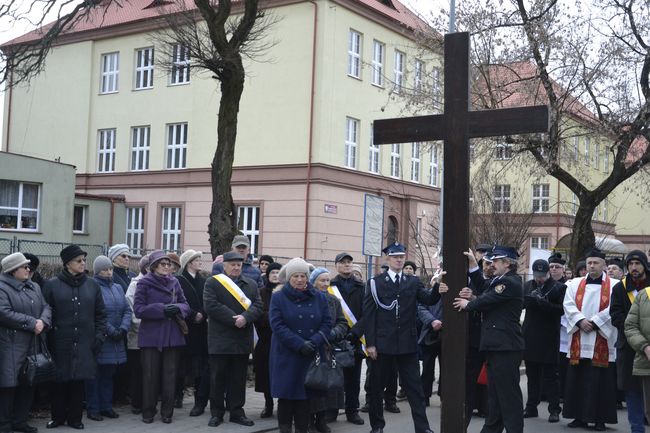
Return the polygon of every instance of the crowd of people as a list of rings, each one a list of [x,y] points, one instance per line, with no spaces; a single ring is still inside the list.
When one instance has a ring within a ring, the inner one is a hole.
[[[27,422],[35,384],[24,379],[28,356],[50,352],[53,362],[50,430],[62,425],[83,430],[83,410],[87,419],[98,422],[120,417],[113,407],[116,392],[127,396],[132,410],[145,423],[172,422],[175,408],[182,407],[185,386],[192,384],[194,403],[189,415],[195,417],[209,411],[208,427],[217,427],[226,421],[249,427],[255,425],[245,412],[249,358],[252,353],[256,391],[265,395],[261,418],[277,417],[280,433],[328,433],[342,409],[347,422],[361,427],[366,422],[359,412],[368,412],[371,433],[382,433],[385,426],[384,412],[399,412],[397,397],[407,397],[416,433],[432,433],[426,412],[433,394],[444,326],[442,299],[449,291],[440,271],[428,282],[417,276],[417,264],[406,260],[406,247],[396,242],[386,247],[383,271],[365,281],[351,254],[343,252],[335,256],[335,271],[314,267],[299,257],[280,265],[266,254],[253,263],[248,237],[240,235],[234,237],[231,250],[217,257],[209,274],[202,270],[202,252],[188,250],[179,255],[156,250],[138,260],[139,275],[129,270],[132,256],[128,245],[118,243],[88,266],[87,253],[75,244],[61,250],[62,271],[47,282],[38,274],[39,257],[18,252],[1,259],[0,288],[0,433],[38,431]],[[469,261],[468,286],[460,290],[452,301],[459,314],[467,314],[469,329],[466,363],[466,423],[476,411],[486,419],[482,432],[523,433],[525,418],[538,417],[538,404],[547,400],[550,424],[569,418],[569,428],[591,428],[600,431],[617,422],[617,405],[625,400],[631,433],[643,433],[650,406],[650,270],[646,254],[635,249],[623,259],[609,259],[594,247],[575,268],[575,277],[559,252],[532,264],[533,279],[524,284],[517,270],[519,255],[513,248],[483,244],[465,253]],[[323,388],[305,382],[319,363],[339,362],[341,383]],[[523,360],[527,377],[527,402],[523,402],[519,369]],[[363,361],[366,365],[365,405],[360,400]],[[444,400],[441,383],[444,372],[438,372],[438,395]]]

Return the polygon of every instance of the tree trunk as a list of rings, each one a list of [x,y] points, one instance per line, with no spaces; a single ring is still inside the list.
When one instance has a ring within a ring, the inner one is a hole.
[[[592,203],[584,203],[588,200],[581,200],[580,205],[574,219],[571,243],[571,252],[570,265],[573,269],[576,263],[580,260],[584,259],[584,255],[587,251],[595,246],[595,237],[592,225],[592,218],[596,206]]]
[[[241,59],[234,60],[229,69],[221,79],[221,96],[217,129],[217,148],[213,158],[211,175],[212,189],[212,204],[208,229],[211,254],[213,258],[230,250],[232,240],[237,231],[237,217],[232,196],[231,181],[237,132],[239,106],[244,87],[245,74]]]

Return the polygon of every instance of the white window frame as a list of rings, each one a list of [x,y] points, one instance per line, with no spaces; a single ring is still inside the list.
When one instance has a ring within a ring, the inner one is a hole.
[[[361,56],[362,38],[362,34],[354,30],[350,29],[349,33],[348,44],[348,65],[347,72],[348,76],[359,79],[361,78]]]
[[[548,213],[550,208],[549,202],[550,190],[550,185],[546,183],[544,184],[533,184],[532,207],[533,213]]]
[[[170,72],[170,85],[182,85],[190,83],[190,72],[191,62],[189,48],[185,47],[180,44],[174,44],[172,47],[172,68]]]
[[[513,152],[512,145],[507,143],[498,143],[495,147],[495,160],[511,160],[513,156]]]
[[[438,67],[434,67],[432,70],[432,92],[433,106],[436,108],[440,108],[442,104],[442,96],[441,73],[441,69]]]
[[[106,53],[101,55],[101,71],[100,90],[100,94],[107,94],[119,92],[119,52],[113,52],[111,53]]]
[[[391,177],[397,178],[401,178],[401,148],[400,144],[391,144],[391,169],[390,173]]]
[[[598,142],[595,142],[594,145],[594,164],[593,164],[596,169],[599,169],[600,165],[600,146]]]
[[[402,90],[404,83],[404,68],[406,57],[405,53],[395,49],[394,58],[394,81],[393,92],[399,94]]]
[[[370,132],[369,137],[370,135],[369,150],[369,171],[378,175],[380,171],[380,154],[381,156],[380,145],[374,144],[373,135],[373,126],[371,123],[370,128]]]
[[[416,92],[421,92],[423,85],[423,75],[425,67],[424,62],[418,59],[415,59],[414,68],[414,88]]]
[[[435,143],[436,144],[432,144],[431,149],[429,167],[429,184],[436,187],[440,186],[440,171],[439,160],[440,162],[439,154],[440,148],[439,144]]]
[[[531,248],[535,248],[539,249],[548,250],[550,245],[549,237],[547,236],[533,236],[535,237],[531,237]]]
[[[87,233],[87,218],[88,206],[75,204],[73,208],[73,223],[72,232],[76,234],[83,234]],[[76,215],[77,209],[81,209],[81,227],[79,228],[75,226],[76,222]]]
[[[110,173],[115,171],[116,140],[116,128],[110,128],[108,129],[100,129],[98,132],[98,148],[97,171],[99,173]]]
[[[604,172],[607,173],[609,172],[609,150],[607,145],[605,145],[604,148]]]
[[[573,138],[573,158],[575,162],[578,162],[579,158],[579,145],[580,137],[576,136],[574,137]]]
[[[377,40],[373,40],[373,47],[372,70],[372,78],[371,83],[376,86],[380,87],[384,87],[384,72],[385,50],[385,44]]]
[[[572,195],[572,215],[574,215],[574,217],[577,213],[578,204],[577,197],[577,196],[574,192]]]
[[[605,199],[601,202],[602,208],[602,214],[603,218],[602,221],[604,222],[608,222],[608,206],[607,199]]]
[[[357,152],[359,140],[359,120],[351,117],[346,117],[346,131],[344,151],[344,166],[348,168],[356,169],[357,157]]]
[[[585,165],[589,166],[591,165],[590,156],[590,145],[591,147],[590,138],[585,136],[584,141],[585,161]]]
[[[145,252],[144,238],[145,228],[145,208],[136,206],[126,206],[126,219],[125,242],[129,246],[131,251],[136,255],[143,255]]]
[[[411,181],[419,183],[420,182],[421,154],[421,144],[418,142],[413,142],[411,145]]]
[[[496,184],[493,189],[494,194],[493,201],[493,211],[497,213],[511,213],[511,186],[508,184]]]
[[[241,206],[237,206],[237,219],[238,229],[240,233],[248,237],[250,242],[250,251],[253,255],[257,255],[258,253],[260,241],[259,242],[260,234],[261,218],[260,206],[254,205],[243,205]]]
[[[0,181],[18,185],[18,199],[17,206],[3,205],[0,204],[0,210],[16,212],[16,228],[4,227],[5,223],[2,219],[2,214],[0,211],[0,231],[38,232],[40,225],[41,188],[41,184],[26,182],[21,182],[9,179],[0,179]],[[37,186],[37,208],[29,208],[24,206],[24,185]],[[36,227],[32,228],[24,228],[22,220],[23,218],[23,212],[36,212]],[[0,188],[0,192],[2,192],[2,188]]]
[[[173,206],[169,207],[166,206],[161,208],[161,249],[165,251],[181,251],[182,249],[181,239],[182,231],[182,208]]]
[[[135,50],[135,90],[153,89],[154,69],[154,47],[148,47]]]
[[[188,131],[188,123],[183,123],[167,124],[167,142],[166,169],[183,169],[187,167],[187,153]]]
[[[131,171],[146,171],[149,169],[150,145],[150,126],[145,126],[131,127],[131,166],[130,164]]]

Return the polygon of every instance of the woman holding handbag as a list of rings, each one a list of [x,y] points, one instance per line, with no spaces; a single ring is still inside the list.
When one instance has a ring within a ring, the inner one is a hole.
[[[35,341],[42,339],[41,333],[51,325],[51,310],[44,298],[38,285],[29,279],[29,261],[22,253],[18,252],[7,256],[1,261],[2,271],[0,278],[0,348],[0,419],[0,432],[22,432],[35,433],[37,429],[27,424],[28,414],[32,403],[33,389],[31,385],[21,381],[18,374],[25,363],[27,356],[34,353],[40,345]]]

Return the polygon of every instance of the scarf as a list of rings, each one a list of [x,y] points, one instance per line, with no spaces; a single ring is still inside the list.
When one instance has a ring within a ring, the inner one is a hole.
[[[602,367],[607,368],[609,363],[609,350],[607,340],[597,332],[592,361],[593,367]],[[573,334],[570,347],[570,365],[579,365],[581,348],[581,344],[580,340],[582,331],[580,330]],[[610,277],[606,275],[604,281],[601,281],[601,289],[600,296],[599,311],[605,310],[610,302]],[[583,278],[580,283],[576,295],[576,304],[578,309],[582,311],[582,307],[587,283],[587,278]]]
[[[86,273],[82,273],[74,275],[67,270],[65,267],[58,275],[59,279],[71,287],[79,287],[83,285],[88,277]]]

